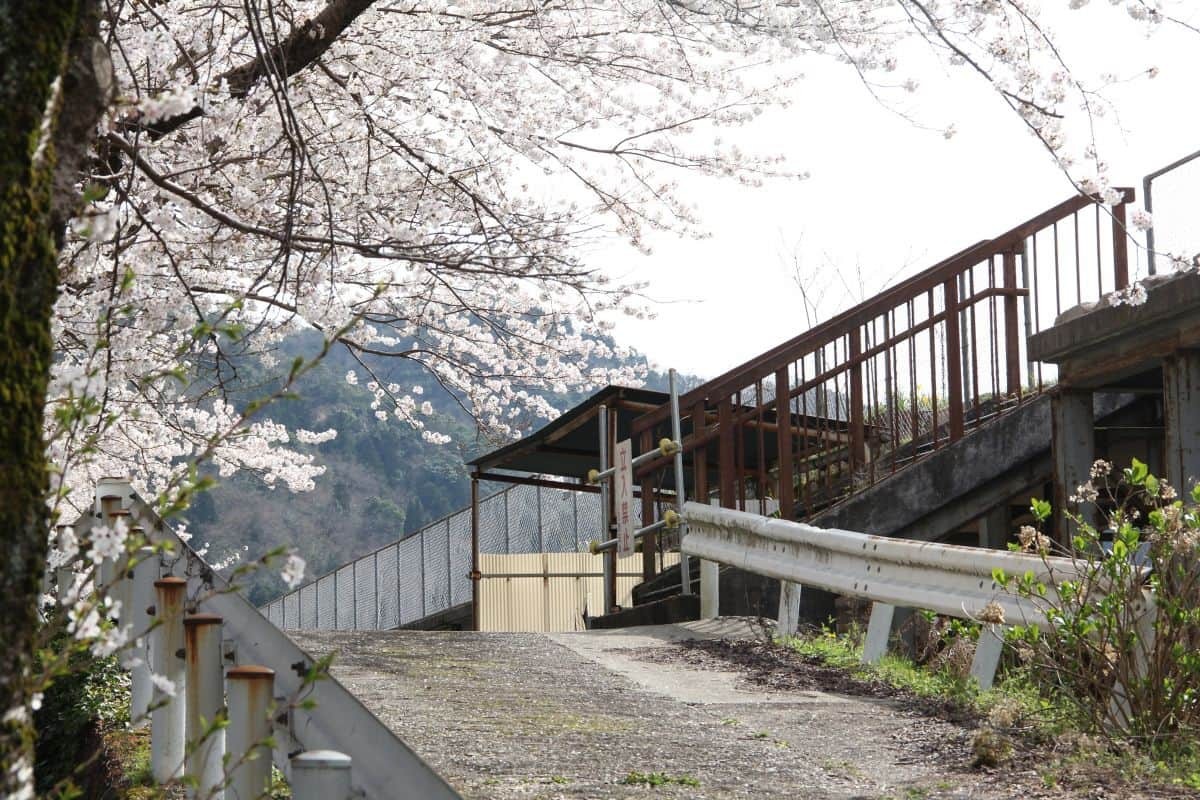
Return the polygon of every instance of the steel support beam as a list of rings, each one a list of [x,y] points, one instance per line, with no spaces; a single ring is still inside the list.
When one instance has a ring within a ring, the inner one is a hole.
[[[1095,525],[1098,517],[1095,505],[1069,502],[1078,487],[1088,481],[1095,454],[1093,404],[1093,394],[1090,390],[1060,389],[1051,397],[1052,431],[1052,447],[1054,466],[1054,490],[1053,505],[1055,526],[1054,532],[1061,544],[1071,541],[1074,527],[1064,515],[1069,511],[1077,514],[1085,521]]]
[[[1165,454],[1166,480],[1181,494],[1188,492],[1200,476],[1200,350],[1180,350],[1163,361],[1163,392],[1166,450]]]

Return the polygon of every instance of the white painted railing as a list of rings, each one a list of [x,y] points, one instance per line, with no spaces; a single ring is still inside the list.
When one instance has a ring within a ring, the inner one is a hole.
[[[152,714],[152,748],[160,755],[156,779],[176,777],[180,767],[190,773],[211,771],[217,765],[202,751],[197,758],[182,758],[186,699],[197,698],[196,706],[216,706],[223,666],[236,667],[224,675],[231,719],[257,725],[254,715],[234,703],[264,705],[260,687],[272,687],[277,705],[304,693],[316,703],[310,709],[291,703],[287,713],[277,716],[270,733],[275,742],[274,762],[291,779],[293,756],[302,751],[335,751],[342,754],[356,793],[380,800],[395,798],[459,798],[457,793],[337,681],[329,676],[305,687],[304,678],[316,662],[238,593],[198,555],[123,481],[105,480],[98,488],[96,510],[81,517],[74,527],[81,540],[106,515],[128,515],[130,527],[140,527],[153,544],[165,544],[173,556],[151,559],[155,569],[134,569],[113,587],[117,596],[146,597],[148,581],[160,607],[179,593],[184,610],[151,631],[151,662],[159,673],[169,672],[177,684],[175,696]],[[184,637],[184,613],[216,615],[221,631],[197,638],[205,623],[192,616],[190,639],[197,639],[196,669],[180,669],[186,649],[178,650],[175,640]],[[227,797],[260,796],[261,789],[239,791],[239,787],[261,786],[261,770],[254,767],[236,771]],[[229,741],[244,749],[263,739],[253,731],[230,727]],[[150,612],[135,606],[133,619],[134,635],[146,630],[144,623],[167,612],[163,606]],[[149,678],[149,672],[133,675],[135,705]],[[264,680],[239,666],[273,673],[273,682]],[[187,690],[187,683],[201,675],[204,685]],[[109,507],[102,510],[99,497],[110,497]],[[210,651],[213,640],[220,646],[219,658]],[[195,774],[200,781],[211,786],[213,778]],[[192,709],[193,726],[203,708]],[[238,681],[250,681],[256,685],[234,686]],[[230,748],[231,761],[241,757]],[[304,761],[306,775],[314,765]],[[156,694],[155,703],[166,699]]]
[[[1067,559],[891,538],[819,527],[691,502],[684,505],[687,530],[681,547],[685,553],[783,581],[779,632],[786,635],[794,633],[800,586],[809,586],[874,601],[863,657],[864,661],[875,662],[886,650],[894,610],[897,606],[925,609],[956,618],[975,618],[990,602],[1002,607],[1006,624],[1042,626],[1046,621],[1038,604],[1000,587],[993,579],[994,569],[1020,577],[1029,573],[1047,588],[1046,600],[1053,604],[1055,584],[1076,574],[1075,563]],[[988,625],[977,648],[972,673],[983,688],[990,687],[1002,647],[1002,626]],[[701,591],[716,592],[715,580]]]

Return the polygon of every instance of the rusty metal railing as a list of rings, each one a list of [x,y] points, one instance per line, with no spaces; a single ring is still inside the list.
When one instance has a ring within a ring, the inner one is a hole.
[[[1125,214],[1134,191],[1123,189],[1123,203],[1108,208],[1085,196],[1074,197],[998,236],[975,245],[691,391],[680,399],[684,420],[683,450],[690,462],[689,495],[706,503],[715,493],[722,507],[737,507],[754,498],[777,498],[783,518],[806,519],[917,461],[1042,392],[1056,377],[1052,366],[1028,361],[1026,337],[1051,325],[1064,310],[1126,287],[1129,281]],[[666,405],[640,417],[632,429],[644,451],[665,432],[670,413]],[[658,458],[637,471],[646,486],[671,464]]]

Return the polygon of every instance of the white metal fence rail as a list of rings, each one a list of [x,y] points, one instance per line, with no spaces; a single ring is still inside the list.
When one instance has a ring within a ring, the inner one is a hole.
[[[471,600],[471,511],[469,506],[332,571],[264,606],[261,610],[280,629],[386,630],[401,627],[465,604]],[[602,530],[600,495],[595,493],[517,484],[479,501],[479,553],[504,555],[585,551]]]
[[[799,603],[799,586],[810,586],[874,601],[863,659],[875,662],[886,651],[894,609],[898,606],[926,609],[957,618],[976,617],[988,603],[998,603],[1008,624],[1042,625],[1046,622],[1040,608],[1027,599],[1001,588],[993,579],[993,569],[1003,569],[1007,575],[1024,576],[1028,571],[1047,587],[1047,599],[1053,599],[1056,584],[1077,574],[1072,560],[934,543],[818,528],[804,524],[690,502],[685,505],[687,532],[682,543],[682,552],[781,580],[786,591],[781,591],[780,630],[785,634],[794,633],[795,609],[783,607]],[[1001,626],[990,626],[986,635],[982,635],[971,672],[985,689],[991,685],[1002,642]],[[702,595],[717,592],[715,582],[702,582]]]
[[[337,750],[352,759],[352,783],[365,797],[380,800],[395,798],[458,798],[458,794],[334,678],[323,679],[307,690],[315,705],[294,706],[273,722],[274,763],[287,773],[291,773],[291,756],[302,750]],[[230,666],[259,665],[273,671],[273,683],[277,701],[297,695],[314,660],[232,588],[161,519],[156,512],[129,488],[128,482],[105,479],[103,493],[120,499],[121,507],[129,513],[131,524],[142,527],[152,542],[168,544],[174,558],[154,559],[155,573],[184,579],[186,610],[220,616],[224,638],[228,643],[226,659]],[[88,512],[74,526],[76,535],[83,539],[98,521],[98,516]],[[179,685],[173,704],[183,702],[184,690]],[[135,569],[129,579],[140,582],[141,574]],[[179,658],[175,653],[158,653],[163,658]]]

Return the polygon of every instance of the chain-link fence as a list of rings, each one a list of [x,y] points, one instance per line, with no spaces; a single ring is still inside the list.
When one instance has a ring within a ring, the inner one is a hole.
[[[282,629],[384,630],[410,624],[471,601],[471,510],[469,506],[333,571],[267,604],[262,610],[271,622]],[[596,493],[517,485],[479,501],[479,541],[482,554],[564,553],[584,550],[600,533],[600,497]]]

